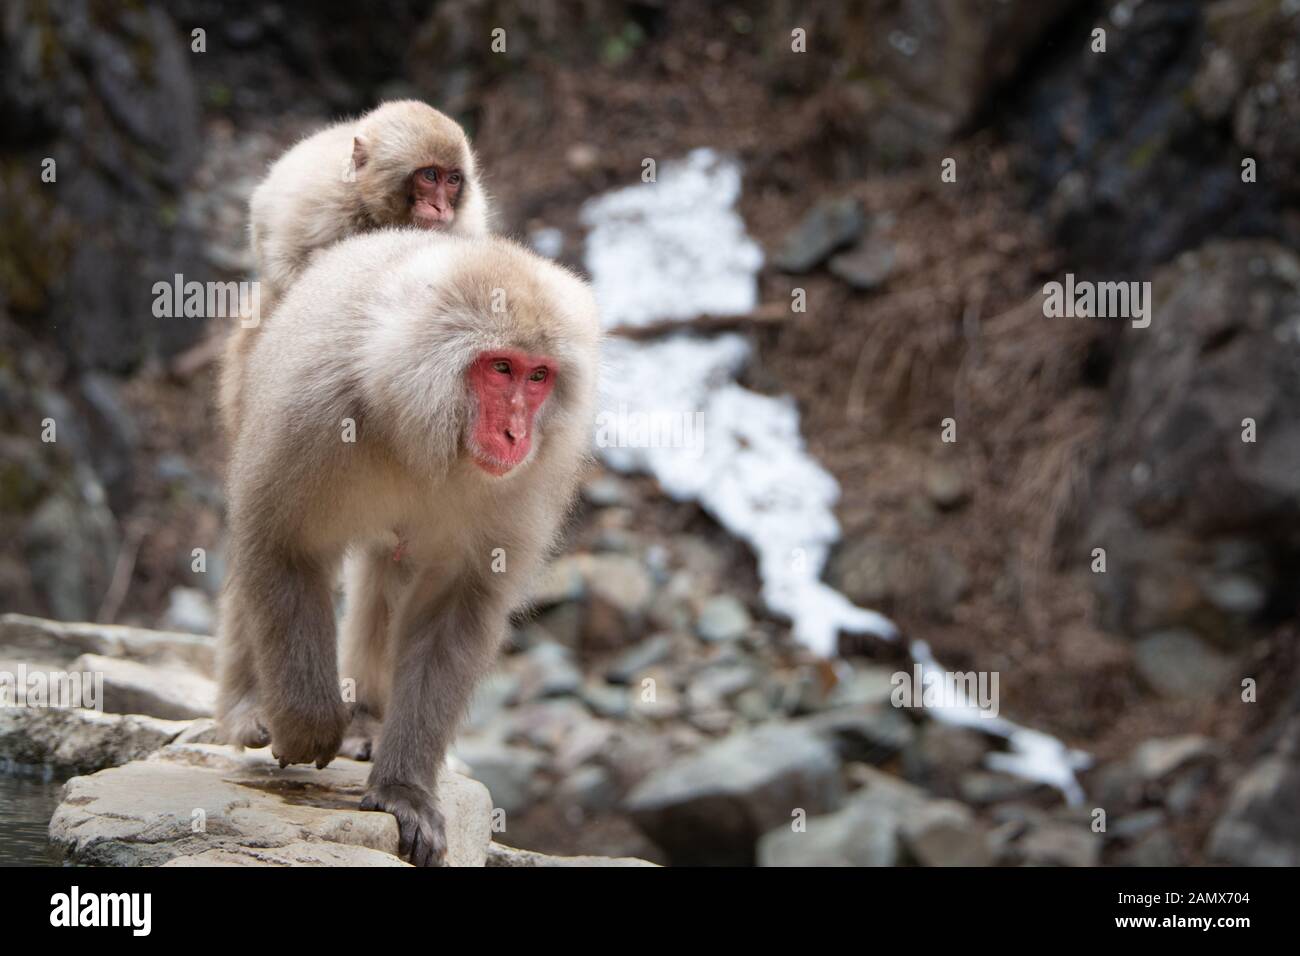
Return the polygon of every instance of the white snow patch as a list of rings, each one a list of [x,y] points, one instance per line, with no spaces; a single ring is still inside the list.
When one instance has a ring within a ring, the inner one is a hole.
[[[649,472],[675,500],[696,500],[728,531],[747,542],[757,556],[764,601],[772,612],[790,619],[795,638],[823,657],[833,656],[837,632],[872,633],[892,641],[899,631],[885,616],[857,606],[820,580],[830,549],[841,535],[833,510],[840,491],[833,477],[807,454],[793,401],[750,392],[734,382],[749,358],[748,344],[737,334],[706,338],[683,335],[646,343],[622,339],[607,340],[596,440],[600,455],[615,470]],[[740,191],[740,166],[703,148],[659,170],[659,183],[627,187],[587,202],[581,216],[588,228],[586,260],[606,327],[643,325],[664,320],[747,313],[757,307],[757,273],[763,258],[733,207]],[[1007,740],[1009,751],[990,755],[989,767],[1057,787],[1072,804],[1084,796],[1073,772],[1090,764],[1088,755],[1046,735],[1001,719],[980,718],[976,707],[936,708],[936,718],[969,726]],[[644,440],[646,422],[678,425],[666,431],[681,440],[667,443]],[[925,668],[939,668],[924,642],[916,641],[910,653]]]
[[[796,406],[788,397],[774,398],[743,389],[733,381],[749,357],[749,347],[740,335],[726,334],[709,340],[678,336],[650,344],[617,339],[608,341],[596,445],[606,462],[616,470],[651,472],[672,499],[698,501],[722,526],[750,545],[757,558],[764,600],[770,610],[791,620],[795,637],[820,656],[834,656],[837,632],[869,632],[891,640],[898,632],[885,616],[856,606],[819,580],[833,544],[841,537],[833,509],[839,495],[838,483],[804,449]],[[700,428],[689,447],[630,445],[625,441],[637,414],[656,421],[700,421]]]
[[[983,732],[1007,741],[1008,751],[990,753],[985,761],[988,768],[1054,787],[1060,791],[1071,805],[1081,805],[1085,795],[1075,776],[1075,772],[1091,766],[1091,756],[1083,751],[1067,747],[1063,742],[1047,734],[1020,726],[1002,717],[988,717],[977,701],[968,700],[949,706],[927,707],[934,717],[947,723]],[[921,640],[911,642],[909,649],[912,659],[922,667],[922,675],[945,671],[935,660],[927,643]],[[952,685],[960,689],[962,684]]]
[[[657,171],[657,181],[625,187],[586,202],[580,218],[589,229],[585,249],[586,263],[606,326],[636,326],[664,320],[692,318],[702,314],[733,315],[751,312],[757,305],[758,293],[755,277],[764,259],[760,248],[746,233],[744,223],[733,207],[741,191],[741,166],[709,149],[696,149],[681,161],[665,162]]]

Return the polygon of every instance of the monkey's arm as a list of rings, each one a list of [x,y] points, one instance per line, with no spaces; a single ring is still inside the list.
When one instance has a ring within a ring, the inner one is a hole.
[[[281,547],[260,547],[232,554],[232,563],[240,561],[231,584],[227,613],[235,613],[249,625],[242,635],[232,637],[253,642],[252,658],[259,672],[258,693],[273,753],[283,764],[312,763],[324,768],[336,754],[349,718],[339,688],[330,567],[327,562]]]

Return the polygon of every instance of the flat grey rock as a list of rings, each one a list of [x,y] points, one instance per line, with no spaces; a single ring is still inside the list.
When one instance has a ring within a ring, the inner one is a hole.
[[[313,850],[321,866],[348,858],[356,865],[364,860],[394,865],[380,856],[397,857],[398,827],[391,814],[359,810],[370,765],[340,758],[323,770],[301,767],[280,768],[267,749],[240,752],[231,747],[207,744],[170,745],[149,758],[70,780],[50,823],[50,839],[77,863],[95,865],[160,865],[179,857],[242,865],[285,865],[304,852],[302,844],[332,844],[342,848]],[[491,801],[483,785],[446,769],[440,782],[440,806],[446,820],[448,866],[483,866],[491,833]],[[348,848],[362,848],[378,854],[373,857]]]

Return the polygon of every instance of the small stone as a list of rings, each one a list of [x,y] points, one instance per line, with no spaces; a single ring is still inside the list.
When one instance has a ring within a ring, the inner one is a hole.
[[[952,620],[955,607],[969,594],[971,583],[971,574],[959,558],[946,548],[934,547],[926,556],[926,593],[928,609],[935,618],[941,620]]]
[[[506,740],[511,743],[523,743],[554,753],[573,732],[575,728],[591,721],[591,715],[583,704],[571,697],[538,700],[533,703],[513,709],[508,715]]]
[[[752,620],[743,603],[732,595],[720,595],[709,600],[702,609],[696,622],[696,631],[702,639],[711,642],[718,642],[736,640],[744,636],[752,625]]]
[[[835,748],[841,760],[874,764],[883,763],[912,744],[916,735],[916,727],[907,716],[895,708],[877,705],[873,707],[831,710],[808,718],[810,724],[818,729]]]
[[[1300,771],[1293,760],[1275,753],[1256,761],[1234,785],[1226,808],[1211,833],[1208,854],[1216,862],[1240,866],[1300,866],[1300,842],[1295,829],[1295,808],[1300,805]]]
[[[1229,574],[1215,577],[1206,588],[1206,596],[1213,606],[1227,614],[1243,617],[1251,617],[1262,611],[1267,602],[1268,597],[1266,589],[1252,578],[1237,574]]]
[[[545,642],[532,647],[521,656],[520,674],[516,700],[524,702],[541,698],[566,696],[576,694],[582,687],[582,673],[573,661],[572,653],[566,648],[556,643]]]
[[[903,817],[900,832],[906,846],[918,863],[925,866],[988,866],[993,863],[994,855],[987,828],[977,822],[968,808],[954,801],[936,800],[925,804]]]
[[[691,681],[687,691],[687,703],[692,710],[701,711],[711,710],[725,703],[731,698],[755,684],[756,674],[749,664],[732,664],[705,668]]]
[[[627,687],[594,682],[585,685],[582,690],[581,697],[594,714],[600,717],[619,719],[626,717],[630,709]]]
[[[1101,835],[1093,833],[1088,827],[1048,822],[1035,826],[1014,846],[1027,864],[1036,865],[1075,867],[1096,866],[1100,859]]]
[[[596,168],[599,162],[599,153],[595,146],[587,143],[575,143],[569,147],[566,153],[566,160],[571,170],[576,173],[586,173]]]
[[[1213,741],[1201,735],[1189,734],[1170,738],[1155,738],[1144,741],[1135,749],[1130,760],[1132,767],[1142,779],[1152,782],[1162,780],[1182,768],[1192,763],[1212,758],[1216,752]]]
[[[889,704],[894,686],[892,676],[894,672],[888,668],[872,666],[857,666],[850,677],[837,684],[830,696],[829,702],[830,706],[863,707],[870,707]]]
[[[579,768],[567,777],[557,790],[557,799],[563,803],[572,803],[589,812],[604,812],[614,807],[618,799],[618,787],[607,769],[599,766],[590,765]]]
[[[1109,838],[1119,840],[1134,840],[1146,834],[1150,831],[1162,825],[1165,821],[1165,815],[1163,811],[1153,808],[1126,814],[1111,822],[1106,834]]]
[[[587,555],[584,563],[587,586],[592,596],[611,604],[625,615],[636,615],[644,613],[653,595],[653,583],[642,562],[634,558],[618,554]]]
[[[960,469],[948,463],[935,463],[927,469],[925,477],[925,486],[927,494],[936,507],[943,511],[957,510],[969,500],[969,487]]]
[[[1003,773],[975,770],[962,775],[959,782],[959,791],[962,799],[969,803],[983,805],[1027,798],[1043,789],[1043,785],[1033,781]]]
[[[852,249],[831,257],[828,267],[832,273],[858,291],[872,291],[883,286],[894,273],[896,261],[896,250],[894,244],[884,236],[872,235]]]
[[[1153,867],[1172,867],[1185,865],[1186,861],[1173,835],[1167,831],[1162,830],[1150,834],[1133,845],[1119,852],[1115,858],[1116,864],[1124,866]]]
[[[535,780],[545,761],[542,755],[528,749],[491,742],[461,738],[455,744],[455,755],[469,766],[470,776],[484,785],[491,796],[493,806],[504,810],[507,816],[524,811],[533,804],[535,795]]]
[[[987,736],[977,731],[932,720],[922,724],[915,744],[904,752],[904,769],[908,779],[934,789],[944,782],[952,781],[951,790],[955,790],[956,780],[961,773],[981,767],[990,746]]]
[[[1168,630],[1146,636],[1138,641],[1134,651],[1136,669],[1149,686],[1165,697],[1204,700],[1221,696],[1234,687],[1233,677],[1235,666],[1232,660],[1214,651],[1190,632],[1179,630]]]
[[[554,768],[560,774],[568,773],[602,753],[614,733],[609,722],[598,720],[589,720],[575,725],[572,730],[559,744],[555,749]]]
[[[642,641],[621,654],[606,671],[606,679],[612,684],[630,684],[637,675],[667,659],[672,650],[672,638],[666,634],[657,634]]]
[[[786,235],[780,249],[772,258],[773,265],[781,271],[798,274],[807,273],[816,267],[835,251],[851,244],[860,237],[866,226],[866,220],[859,201],[851,198],[840,198],[821,201],[809,211],[797,227]]]

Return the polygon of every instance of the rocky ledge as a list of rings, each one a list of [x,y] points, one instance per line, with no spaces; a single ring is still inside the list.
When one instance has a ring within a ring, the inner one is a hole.
[[[69,778],[49,827],[50,840],[76,863],[85,865],[248,866],[400,866],[397,824],[390,814],[359,809],[370,765],[338,757],[325,771],[304,767],[281,769],[267,748],[243,751],[221,744],[211,713],[213,657],[210,641],[192,635],[89,624],[68,624],[9,614],[0,616],[0,671],[70,671],[96,674],[102,681],[96,710],[76,707],[0,706],[0,764],[14,771]],[[557,857],[493,843],[495,802],[484,784],[465,775],[466,765],[453,757],[442,777],[439,794],[447,828],[447,865],[529,867],[654,865],[635,858]]]
[[[50,824],[50,838],[73,862],[90,865],[243,866],[406,866],[398,856],[398,828],[391,814],[360,810],[369,766],[340,757],[324,770],[279,767],[267,749],[242,751],[216,743],[173,743],[143,759],[71,779]],[[593,857],[557,858],[492,843],[493,802],[485,786],[447,767],[439,787],[448,845],[446,866],[547,866],[646,865],[644,861]]]
[[[325,769],[280,768],[267,749],[243,751],[217,744],[171,744],[145,759],[70,780],[50,825],[50,836],[75,862],[104,865],[404,865],[397,857],[399,828],[391,814],[360,810],[369,766],[340,757]],[[448,769],[440,785],[441,807],[447,822],[448,866],[484,866],[491,837],[492,801],[485,786]]]

